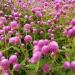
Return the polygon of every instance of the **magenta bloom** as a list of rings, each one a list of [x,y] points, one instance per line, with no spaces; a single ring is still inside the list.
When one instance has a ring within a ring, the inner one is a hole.
[[[68,30],[68,35],[69,37],[73,37],[75,34],[73,30],[71,29]]]
[[[48,45],[49,44],[49,40],[45,39],[44,42],[45,45]]]
[[[17,71],[20,69],[20,64],[14,64],[13,68],[16,72]]]
[[[13,22],[10,22],[11,29],[18,29],[19,27],[18,23],[15,21],[11,21]]]
[[[65,63],[64,61],[64,68],[66,69],[70,69],[70,62],[66,61]]]
[[[75,71],[75,61],[72,61],[70,67],[71,65],[71,69]]]
[[[16,55],[11,55],[9,59],[10,64],[14,64],[18,62],[18,59]]]
[[[2,67],[4,70],[8,70],[10,65],[8,59],[3,59],[1,62]]]
[[[75,19],[72,19],[71,21],[71,25],[75,25]]]
[[[20,38],[16,36],[15,37],[11,37],[9,40],[9,43],[14,44],[19,44],[20,42]]]
[[[51,53],[52,52],[56,53],[59,48],[58,43],[54,41],[51,41],[49,44],[49,48]]]
[[[37,39],[36,41],[35,39],[33,42],[33,45],[37,45],[38,43]]]
[[[30,24],[25,24],[24,27],[24,31],[26,32],[30,32],[31,26]]]
[[[36,11],[36,15],[39,17],[42,17],[42,13],[40,11]]]
[[[24,38],[24,41],[27,42],[31,42],[32,41],[32,37],[30,35],[26,35]]]
[[[50,69],[50,65],[49,64],[45,64],[43,67],[43,72],[48,73]]]
[[[38,42],[38,46],[41,47],[42,47],[46,44],[44,44],[44,40],[39,40]]]
[[[42,54],[47,55],[49,54],[49,46],[43,46],[42,49]]]

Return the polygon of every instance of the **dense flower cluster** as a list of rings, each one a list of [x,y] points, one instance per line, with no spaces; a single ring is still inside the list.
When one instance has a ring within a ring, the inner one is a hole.
[[[71,71],[75,71],[75,60],[74,62],[75,56],[75,41],[74,43],[75,39],[75,0],[23,0],[2,0],[0,6],[0,52],[0,70],[2,74],[3,75],[25,75],[26,72],[26,75],[32,75],[34,72],[34,75],[43,75],[47,73],[49,74],[47,75],[61,75],[62,72],[62,75],[66,75],[68,72],[68,75]],[[19,73],[19,69],[21,70]],[[69,71],[67,70],[68,68],[69,70]],[[64,66],[63,64],[64,62]],[[63,69],[64,68],[66,69]]]
[[[2,52],[0,52],[0,53],[0,69],[2,73],[2,75],[9,75],[10,73],[10,66],[12,63],[13,69],[14,71],[18,71],[20,68],[20,64],[18,64],[18,59],[16,55],[11,55],[8,60],[5,56],[4,57]]]

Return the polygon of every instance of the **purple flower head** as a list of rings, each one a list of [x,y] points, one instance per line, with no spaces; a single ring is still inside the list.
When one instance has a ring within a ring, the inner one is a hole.
[[[49,54],[49,46],[45,45],[47,46],[43,46],[42,49],[42,54],[47,55]]]
[[[64,63],[64,68],[66,69],[70,69],[70,62],[66,61]]]
[[[75,19],[72,19],[70,23],[72,23],[70,24],[74,26],[75,24]]]
[[[69,29],[67,34],[68,34],[69,37],[73,37],[75,34],[73,30],[71,29]]]
[[[20,64],[14,64],[13,69],[15,70],[13,71],[18,71],[20,68]]]
[[[56,53],[58,51],[59,47],[57,42],[56,41],[52,41],[49,43],[49,48],[51,53],[52,52]]]
[[[74,70],[75,72],[75,61],[72,61],[70,65],[72,70]]]
[[[50,65],[49,64],[45,64],[42,69],[43,69],[43,72],[48,73],[50,70]]]
[[[18,59],[16,55],[11,55],[9,59],[10,64],[16,64],[18,61]]]
[[[1,63],[3,70],[8,70],[10,65],[9,62],[9,60],[8,59],[4,59],[0,61],[2,62]]]
[[[30,35],[26,35],[24,38],[24,41],[27,42],[31,42],[32,41],[32,37]]]
[[[49,40],[47,39],[45,39],[44,42],[45,45],[48,45],[49,44]]]
[[[13,22],[10,22],[11,29],[18,29],[19,27],[18,23],[15,21],[11,21]]]
[[[33,42],[33,45],[37,45],[38,43],[37,39],[36,41],[35,39]]]
[[[6,17],[1,17],[0,20],[1,21],[4,23],[6,23]]]
[[[9,38],[9,43],[14,44],[19,44],[20,42],[20,38],[17,36]]]
[[[44,39],[43,41],[42,39],[38,41],[38,45],[39,47],[43,47],[45,44],[44,43]]]
[[[24,27],[24,31],[26,32],[30,32],[31,26],[30,24],[25,24]]]

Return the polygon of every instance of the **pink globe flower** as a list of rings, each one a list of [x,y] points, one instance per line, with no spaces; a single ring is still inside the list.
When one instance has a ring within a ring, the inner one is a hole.
[[[11,55],[9,59],[10,64],[16,64],[18,61],[18,59],[16,55]]]
[[[44,71],[42,72],[48,73],[50,70],[50,65],[49,64],[45,64],[42,69]]]
[[[70,23],[72,24],[70,25],[75,25],[75,19],[72,19]]]
[[[31,42],[32,41],[32,37],[30,35],[26,35],[24,38],[24,41],[27,42]]]
[[[36,41],[35,39],[33,42],[33,45],[37,45],[38,43],[37,39]]]
[[[26,32],[30,32],[31,26],[30,24],[25,24],[24,27],[24,31]]]
[[[45,45],[48,45],[49,44],[49,40],[47,39],[45,39],[44,42]]]
[[[42,54],[47,55],[49,54],[49,46],[45,45],[47,46],[43,46],[42,49]]]
[[[3,69],[4,70],[8,70],[10,65],[9,62],[9,60],[8,59],[5,59],[1,60],[1,65]]]
[[[12,36],[9,40],[9,43],[14,44],[15,44],[15,45],[20,43],[20,38],[17,36],[13,37]]]
[[[69,37],[73,37],[75,34],[73,30],[71,29],[69,29],[67,34],[68,34]]]
[[[58,51],[59,47],[57,42],[53,41],[52,40],[49,44],[50,53],[51,52],[57,53],[56,52]]]
[[[70,69],[70,62],[66,61],[64,63],[64,68],[66,69]]]
[[[0,35],[3,35],[4,34],[4,30],[0,30]]]
[[[46,44],[44,44],[44,40],[39,40],[38,42],[38,46],[41,47],[42,47]]]
[[[16,71],[19,71],[20,67],[20,64],[14,64],[13,68],[15,72]]]
[[[42,17],[42,13],[40,11],[36,11],[36,15],[39,17]]]
[[[19,27],[18,23],[15,21],[11,21],[13,22],[10,22],[11,29],[18,29]]]
[[[75,61],[72,61],[70,65],[71,69],[75,71]]]

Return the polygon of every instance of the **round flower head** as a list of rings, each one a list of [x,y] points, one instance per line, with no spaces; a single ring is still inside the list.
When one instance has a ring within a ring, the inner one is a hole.
[[[9,40],[9,43],[13,44],[17,44],[20,43],[20,38],[17,36],[13,37],[12,36]]]
[[[18,71],[20,68],[20,64],[14,64],[13,69],[15,70],[13,71]]]
[[[12,29],[11,28],[10,26],[4,26],[3,29],[4,31],[8,31]]]
[[[73,26],[72,29],[75,33],[75,26]]]
[[[8,59],[4,59],[0,61],[2,62],[1,63],[3,70],[8,70],[9,68],[9,64],[10,66]]]
[[[64,63],[64,67],[65,69],[69,69],[70,67],[70,62],[66,61]]]
[[[41,47],[45,46],[44,45],[44,40],[39,40],[38,42],[38,46]]]
[[[19,17],[19,13],[18,12],[14,12],[13,15],[15,17]]]
[[[42,13],[40,11],[36,11],[36,15],[39,17],[42,17]]]
[[[33,33],[37,33],[37,29],[35,28],[33,28]]]
[[[1,22],[6,23],[6,17],[0,17],[0,21],[3,21]]]
[[[26,35],[24,38],[24,41],[27,42],[31,42],[32,41],[32,37],[30,35]]]
[[[48,2],[44,2],[44,6],[49,6],[49,3]]]
[[[43,72],[48,73],[50,70],[50,65],[49,64],[45,64],[43,67]]]
[[[30,24],[25,24],[24,27],[24,31],[29,32],[30,32],[31,26]]]
[[[75,25],[75,19],[72,19],[71,21],[71,25]]]
[[[3,35],[4,34],[4,30],[0,30],[0,35]]]
[[[49,54],[49,46],[43,46],[42,49],[42,54],[47,55]]]
[[[14,64],[18,62],[18,59],[16,55],[11,55],[9,59],[10,64]]]
[[[15,21],[11,21],[13,22],[10,22],[11,29],[18,29],[19,27],[18,23]]]
[[[73,37],[75,35],[73,30],[71,29],[68,30],[68,35],[69,37]]]
[[[38,43],[37,39],[36,41],[35,39],[33,42],[33,45],[37,45]]]
[[[75,61],[72,61],[70,65],[72,70],[74,70],[75,72]]]
[[[44,33],[45,32],[41,30],[40,33],[40,35],[43,35]]]
[[[48,45],[49,44],[49,40],[45,39],[44,42],[45,45]]]
[[[49,48],[51,53],[52,52],[56,53],[59,48],[58,43],[54,41],[51,41],[49,44]]]

